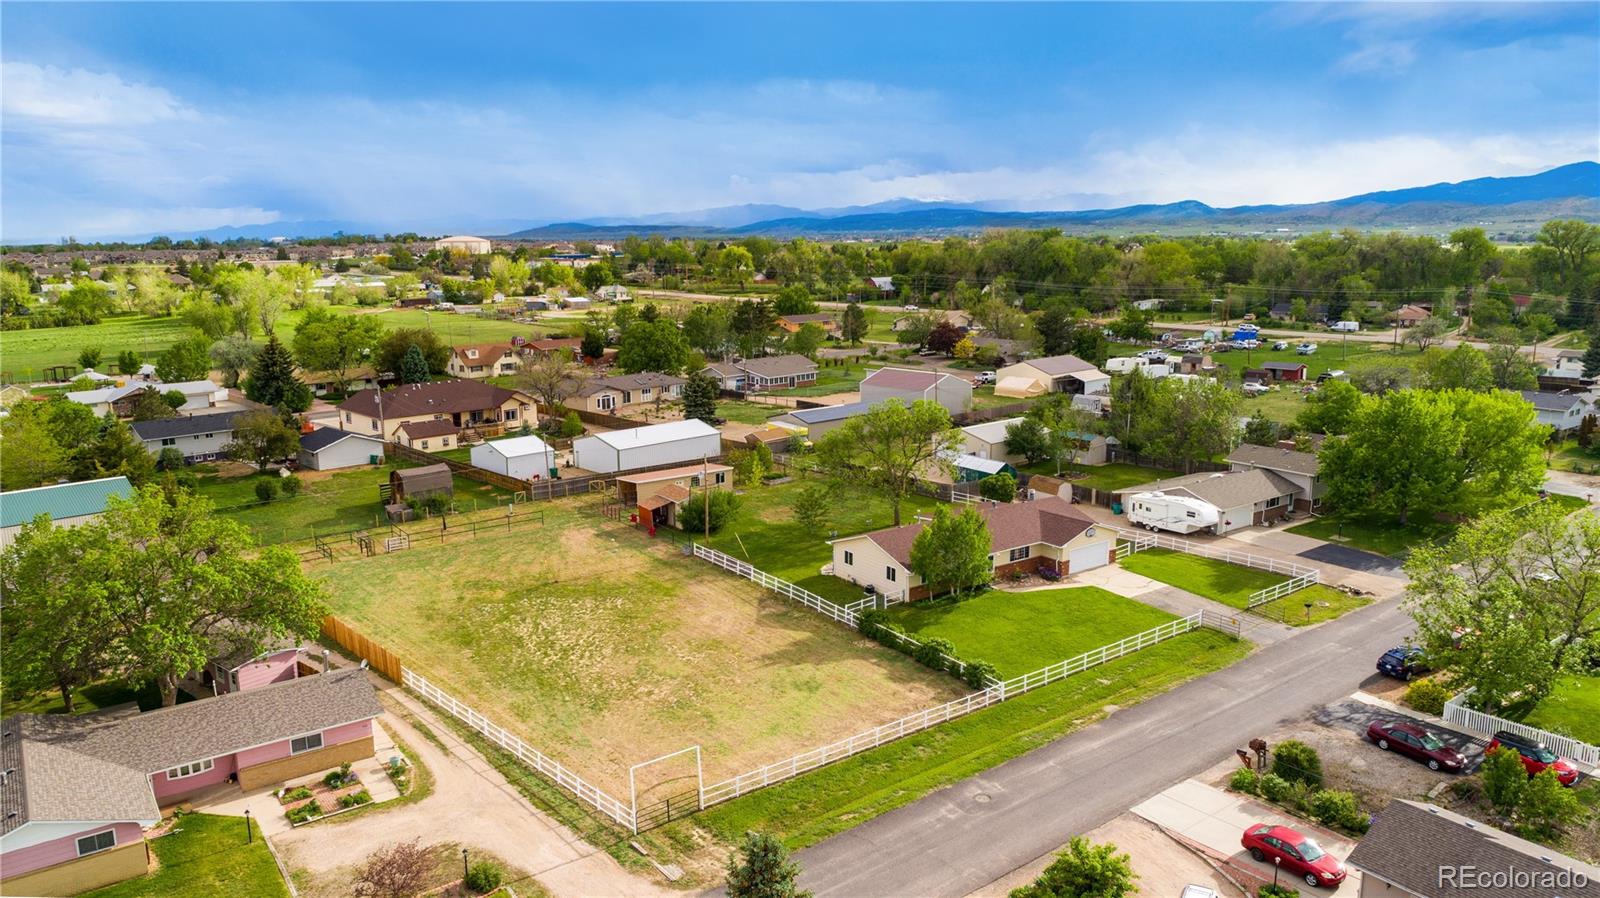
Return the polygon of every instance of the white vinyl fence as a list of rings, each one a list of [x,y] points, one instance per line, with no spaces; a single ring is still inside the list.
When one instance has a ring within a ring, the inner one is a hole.
[[[1466,704],[1474,689],[1470,688],[1446,701],[1442,717],[1445,721],[1486,738],[1501,730],[1507,730],[1542,743],[1557,754],[1582,764],[1591,770],[1600,767],[1600,748],[1571,737],[1554,733],[1472,709]]]
[[[534,771],[625,828],[637,833],[634,809],[589,783],[560,763],[523,742],[520,738],[498,726],[480,713],[439,689],[422,677],[406,668],[402,668],[402,685],[414,691],[432,704],[447,712],[509,753]]]
[[[1110,527],[1121,539],[1115,550],[1115,556],[1119,561],[1131,554],[1151,548],[1161,548],[1290,577],[1284,582],[1254,592],[1248,598],[1246,608],[1253,608],[1320,582],[1320,570],[1277,559],[1228,549],[1219,549],[1190,540],[1154,533],[1140,533]]]
[[[709,806],[741,796],[966,715],[1203,626],[1203,613],[1196,613],[1013,679],[1001,682],[947,703],[923,710],[830,744],[804,752],[703,788],[701,797],[703,806]]]

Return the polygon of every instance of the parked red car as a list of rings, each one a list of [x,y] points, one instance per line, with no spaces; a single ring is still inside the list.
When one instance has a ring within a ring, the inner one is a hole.
[[[1579,771],[1569,760],[1560,757],[1543,744],[1510,731],[1499,731],[1485,749],[1485,756],[1501,748],[1517,751],[1529,776],[1534,776],[1548,768],[1553,768],[1559,781],[1565,786],[1573,786],[1579,778]]]
[[[1262,823],[1246,828],[1240,843],[1256,861],[1270,863],[1277,862],[1280,868],[1300,878],[1309,885],[1315,887],[1333,887],[1342,882],[1348,874],[1343,863],[1326,852],[1312,839],[1290,828]]]
[[[1437,771],[1461,772],[1467,764],[1465,757],[1434,734],[1419,726],[1403,722],[1375,721],[1368,726],[1367,737],[1381,749],[1397,752],[1423,761],[1431,769]]]

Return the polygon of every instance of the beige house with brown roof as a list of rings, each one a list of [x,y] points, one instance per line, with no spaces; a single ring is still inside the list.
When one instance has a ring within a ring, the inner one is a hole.
[[[515,373],[521,366],[521,359],[512,346],[505,344],[482,344],[453,347],[446,369],[451,376],[475,380]]]
[[[790,388],[815,383],[818,370],[817,364],[803,355],[787,354],[728,362],[708,363],[705,370],[715,378],[722,389],[740,392],[760,392],[765,390]]]
[[[367,434],[381,434],[386,441],[394,441],[402,425],[445,420],[459,429],[477,428],[489,435],[534,421],[534,399],[525,393],[470,380],[447,380],[401,386],[387,391],[364,390],[351,396],[337,407],[340,429]]]
[[[402,445],[430,452],[455,448],[458,444],[459,429],[449,418],[435,420],[415,421],[404,424],[396,430],[395,441]]]
[[[732,468],[724,464],[706,463],[620,476],[616,477],[620,503],[637,508],[640,522],[650,527],[660,526],[679,527],[678,508],[695,493],[707,487],[718,490],[733,490]]]
[[[1320,464],[1316,453],[1295,451],[1292,447],[1276,446],[1261,446],[1246,443],[1239,446],[1226,459],[1233,471],[1257,469],[1271,472],[1294,484],[1297,490],[1293,505],[1296,511],[1308,512],[1320,506],[1327,487],[1319,478]]]
[[[1076,395],[1084,395],[1105,392],[1109,389],[1110,377],[1091,363],[1072,355],[1060,355],[1027,360],[996,370],[996,396],[1029,397],[1048,392],[1061,392]]]
[[[997,577],[1013,571],[1031,572],[1043,567],[1065,576],[1106,565],[1113,559],[1115,536],[1097,525],[1094,520],[1067,500],[1054,496],[1014,503],[981,503],[975,507],[988,523],[991,539],[990,563]],[[829,541],[833,551],[832,575],[890,596],[905,595],[910,601],[928,597],[929,589],[910,568],[910,550],[925,524],[919,522]]]
[[[1131,517],[1135,512],[1134,499],[1151,498],[1153,493],[1197,500],[1213,507],[1217,512],[1215,524],[1207,528],[1219,535],[1253,526],[1268,525],[1286,516],[1294,505],[1300,489],[1295,483],[1275,472],[1257,467],[1221,472],[1204,472],[1165,479],[1114,491],[1113,495]]]
[[[685,382],[684,378],[657,372],[639,372],[641,373],[591,378],[582,382],[575,394],[563,401],[570,408],[586,411],[615,414],[619,411],[680,399]]]
[[[803,314],[780,316],[776,319],[777,325],[787,333],[797,333],[807,324],[813,324],[823,329],[829,336],[837,336],[840,331],[840,326],[835,316],[830,313],[810,313]]]

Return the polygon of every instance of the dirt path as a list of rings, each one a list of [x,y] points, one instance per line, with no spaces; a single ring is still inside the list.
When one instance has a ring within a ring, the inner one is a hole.
[[[435,792],[418,803],[381,813],[367,814],[345,824],[294,829],[272,839],[291,869],[304,869],[323,876],[358,864],[377,848],[418,837],[425,845],[446,840],[485,850],[532,874],[543,885],[557,896],[620,896],[650,898],[672,894],[667,889],[624,870],[613,858],[532,807],[479,753],[461,741],[421,703],[374,675],[374,682],[388,698],[425,723],[447,748],[443,750],[397,714],[386,714],[382,722],[413,748],[422,762],[434,775]]]

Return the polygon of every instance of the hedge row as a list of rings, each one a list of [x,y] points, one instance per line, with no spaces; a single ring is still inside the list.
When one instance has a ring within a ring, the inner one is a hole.
[[[986,661],[957,658],[954,645],[947,640],[936,637],[929,638],[917,645],[912,645],[916,640],[899,627],[889,622],[887,612],[880,609],[873,609],[858,614],[858,629],[862,634],[887,647],[907,655],[928,668],[958,676],[974,689],[984,688],[990,681],[999,679],[997,669]],[[945,655],[954,660],[947,661]]]

